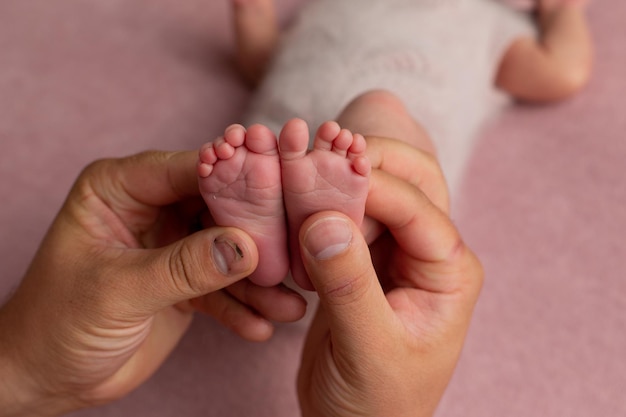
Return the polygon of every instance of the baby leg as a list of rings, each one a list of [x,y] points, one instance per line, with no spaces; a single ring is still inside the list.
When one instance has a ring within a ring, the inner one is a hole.
[[[308,128],[306,123],[298,118],[288,122],[282,130],[279,142],[284,200],[289,226],[289,235],[291,262],[291,270],[294,280],[304,289],[313,289],[304,269],[300,255],[299,240],[299,229],[304,220],[314,213],[325,210],[333,210],[348,214],[356,224],[361,224],[364,216],[365,203],[369,185],[370,164],[365,155],[366,146],[365,139],[360,135],[354,135],[334,122],[327,122],[318,129],[311,152],[307,151],[309,140]]]
[[[278,36],[278,26],[275,11],[274,0],[231,0],[233,3],[234,23],[237,46],[237,57],[239,68],[246,80],[252,86],[256,86],[264,74],[266,66],[273,52]]]
[[[349,130],[360,133],[366,137],[371,136],[394,138],[401,140],[415,147],[431,154],[435,154],[435,148],[425,129],[410,115],[403,102],[392,93],[384,90],[372,90],[355,97],[342,111],[337,118],[339,124]]]
[[[224,136],[212,143],[207,143],[200,149],[198,168],[200,191],[217,225],[238,227],[248,232],[257,245],[259,253],[259,263],[257,269],[250,278],[256,284],[266,286],[278,284],[287,275],[289,263],[287,248],[287,236],[281,186],[281,173],[276,138],[270,130],[260,125],[251,126],[247,131],[240,125],[232,125],[225,130]]]
[[[400,99],[390,92],[383,90],[373,90],[364,93],[353,99],[338,116],[337,121],[341,126],[364,135],[368,144],[368,153],[373,168],[382,170],[409,181],[422,190],[443,212],[449,212],[449,199],[447,183],[443,175],[436,157],[436,149],[427,132],[418,121],[414,119]],[[387,147],[389,143],[380,141],[380,137],[397,139],[423,151],[421,159],[409,164],[406,158],[385,157],[383,152],[379,151],[378,143],[385,143]]]

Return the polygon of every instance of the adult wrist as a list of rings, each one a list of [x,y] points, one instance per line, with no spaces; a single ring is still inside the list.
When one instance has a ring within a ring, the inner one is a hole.
[[[37,402],[25,383],[16,370],[11,361],[4,353],[0,353],[0,373],[2,376],[0,379],[0,417],[45,416],[37,411]]]
[[[0,311],[0,359],[0,417],[48,417],[59,416],[79,408],[71,406],[71,400],[61,398],[50,393],[39,383],[35,373],[28,370],[19,356],[26,348],[20,346],[15,337],[15,326],[7,326],[7,315]]]

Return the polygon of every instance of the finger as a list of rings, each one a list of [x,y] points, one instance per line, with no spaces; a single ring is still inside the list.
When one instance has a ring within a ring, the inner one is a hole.
[[[291,322],[301,319],[306,311],[306,302],[302,296],[282,285],[271,287],[262,287],[254,284],[248,280],[242,280],[221,291],[214,292],[198,298],[191,300],[191,305],[195,310],[211,316],[243,338],[252,341],[263,341],[269,339],[273,333],[273,326],[270,321],[281,322]]]
[[[242,280],[230,286],[225,289],[228,293],[240,302],[255,310],[259,315],[269,320],[277,322],[287,323],[296,321],[302,318],[306,312],[307,301],[302,296],[295,291],[281,284],[271,287],[263,287],[255,284],[248,280]]]
[[[195,299],[191,301],[191,305],[198,311],[206,314],[214,318],[224,326],[230,329],[244,339],[251,341],[260,342],[268,340],[273,334],[274,328],[272,323],[238,300],[225,291],[216,291]]]
[[[452,250],[459,244],[460,237],[447,215],[435,206],[422,191],[408,183],[383,171],[377,171],[372,175],[369,195],[366,204],[366,210],[369,216],[383,223],[392,233],[400,245],[413,257],[426,261],[439,261],[447,258]]]
[[[257,266],[258,254],[255,244],[247,234],[235,228],[220,228],[216,227],[198,232],[184,239],[163,248],[148,250],[120,250],[119,260],[109,263],[119,270],[110,272],[109,276],[120,276],[116,283],[121,286],[121,296],[126,297],[127,305],[132,306],[137,315],[152,314],[166,307],[219,290],[250,275]]]
[[[91,176],[93,189],[103,200],[109,202],[115,207],[126,207],[130,204],[135,203],[153,206],[162,206],[170,204],[191,196],[199,195],[196,170],[197,152],[192,151],[182,152],[169,152],[149,151],[125,158],[98,161],[86,169],[86,171],[98,170],[105,171]]]
[[[305,268],[319,296],[321,305],[328,319],[334,343],[345,343],[349,345],[353,340],[359,340],[366,344],[377,339],[392,329],[395,318],[386,300],[370,258],[369,249],[358,228],[347,216],[336,212],[321,212],[313,215],[304,222],[300,230],[300,240]]]
[[[440,166],[435,156],[429,153],[416,148],[400,140],[380,137],[367,136],[367,155],[371,162],[373,169],[381,170],[406,181],[422,190],[436,206],[446,213],[449,213],[449,198],[447,184]]]
[[[453,292],[466,285],[476,286],[480,287],[480,278],[470,274],[459,273],[470,265],[479,264],[477,259],[465,244],[457,230],[447,215],[428,199],[423,192],[404,181],[382,171],[377,171],[372,175],[370,192],[366,205],[368,215],[385,225],[390,231],[401,250],[402,262],[395,261],[405,269],[397,274],[402,279],[409,281],[404,284],[435,292]]]

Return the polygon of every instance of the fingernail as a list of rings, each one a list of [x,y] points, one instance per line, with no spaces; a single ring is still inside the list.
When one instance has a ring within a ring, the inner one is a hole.
[[[218,270],[225,275],[229,275],[233,271],[234,267],[244,256],[243,252],[238,245],[230,240],[221,238],[216,238],[213,243],[212,257],[215,265]]]
[[[352,229],[349,223],[345,219],[336,217],[323,218],[313,223],[306,233],[304,240],[305,247],[312,256],[319,260],[326,260],[335,257],[347,249],[352,241]]]

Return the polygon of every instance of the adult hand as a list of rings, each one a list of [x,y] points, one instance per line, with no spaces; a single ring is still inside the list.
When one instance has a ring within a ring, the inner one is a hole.
[[[381,171],[396,177],[415,187],[419,188],[430,201],[445,214],[450,214],[450,205],[447,184],[437,158],[433,154],[416,148],[398,139],[383,137],[367,136],[367,155],[371,163],[373,172]],[[372,243],[383,233],[387,230],[386,226],[371,216],[366,210],[365,216],[361,230],[368,243]],[[376,182],[376,177],[370,183],[370,193]]]
[[[447,183],[436,156],[429,152],[418,149],[401,140],[385,137],[367,136],[367,155],[370,160],[373,170],[380,170],[399,178],[420,189],[433,204],[446,214],[450,213],[450,204]],[[372,181],[372,185],[377,184]]]
[[[195,169],[197,152],[167,153],[150,152],[124,159],[99,161],[91,165],[81,174],[46,236],[18,290],[0,312],[0,408],[2,416],[25,415],[56,415],[79,408],[104,403],[120,397],[137,387],[155,371],[181,338],[191,321],[195,309],[212,315],[247,339],[264,341],[273,333],[270,320],[291,321],[302,317],[305,307],[303,299],[281,287],[260,288],[243,279],[256,268],[258,255],[255,245],[248,235],[237,229],[215,227],[189,234],[199,229],[199,217],[207,210],[199,195]]]
[[[448,383],[459,356],[482,281],[482,268],[476,257],[464,243],[446,214],[448,194],[429,189],[429,195],[439,197],[435,205],[414,183],[375,169],[366,209],[367,216],[387,226],[388,231],[375,242],[370,251],[359,229],[346,217],[339,213],[330,212],[314,214],[302,226],[300,235],[305,267],[320,297],[320,306],[306,340],[298,382],[299,399],[304,417],[321,416],[431,416]]]

